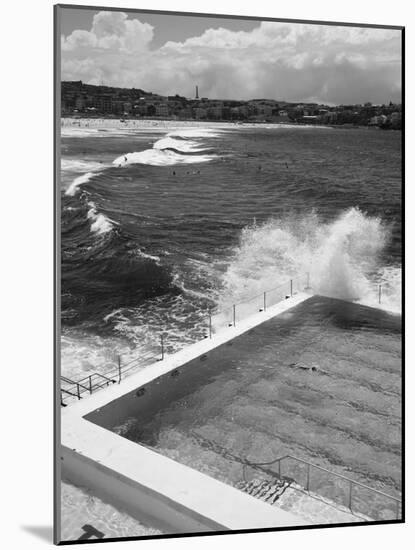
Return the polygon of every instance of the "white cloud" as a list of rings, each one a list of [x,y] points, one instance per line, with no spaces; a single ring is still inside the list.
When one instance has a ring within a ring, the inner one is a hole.
[[[100,12],[94,16],[91,31],[74,30],[67,38],[63,37],[62,44],[62,50],[65,52],[73,52],[77,55],[79,49],[86,47],[97,49],[102,56],[106,50],[116,54],[128,54],[139,53],[146,49],[153,37],[153,27],[147,23],[141,23],[138,19],[128,20],[126,14],[121,12]],[[89,52],[81,52],[86,55]]]
[[[92,33],[87,31],[81,30],[76,30],[66,39],[62,37],[61,45],[63,53],[65,51],[77,50],[84,48],[92,48],[96,46],[97,42],[96,36]]]
[[[208,29],[201,35],[189,38],[182,42],[169,42],[154,51],[150,47],[154,31],[152,26],[137,19],[128,19],[126,14],[118,12],[100,12],[95,17],[90,31],[77,30],[67,37],[62,37],[62,79],[79,79],[91,83],[103,82],[116,86],[136,87],[164,94],[178,93],[190,96],[196,83],[205,97],[238,98],[266,97],[293,100],[317,100],[330,103],[341,103],[371,101],[376,102],[400,99],[400,73],[401,67],[400,32],[392,30],[264,22],[251,31],[232,31],[224,28]]]

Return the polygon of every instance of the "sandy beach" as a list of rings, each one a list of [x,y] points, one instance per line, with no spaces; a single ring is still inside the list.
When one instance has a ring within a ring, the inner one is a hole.
[[[248,122],[244,123],[236,122],[204,120],[169,120],[137,119],[125,119],[125,120],[110,118],[76,118],[63,117],[61,120],[61,137],[73,136],[79,133],[96,133],[100,131],[112,130],[125,132],[136,131],[167,132],[190,128],[209,128],[226,129],[231,130],[237,128],[262,128],[266,129],[285,128],[313,129],[320,128],[331,128],[327,126],[279,123]]]

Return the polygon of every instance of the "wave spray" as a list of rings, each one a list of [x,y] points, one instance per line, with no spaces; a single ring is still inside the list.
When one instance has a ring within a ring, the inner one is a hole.
[[[281,219],[272,219],[263,224],[246,227],[242,232],[239,244],[235,249],[230,263],[223,280],[223,289],[220,305],[225,306],[233,300],[242,301],[265,290],[273,288],[291,278],[309,273],[313,293],[377,306],[378,298],[378,284],[383,284],[383,295],[382,306],[393,311],[400,311],[400,266],[381,267],[380,262],[381,253],[389,238],[389,228],[378,218],[369,216],[355,207],[343,212],[333,221],[323,222],[315,212],[301,217],[294,215]]]

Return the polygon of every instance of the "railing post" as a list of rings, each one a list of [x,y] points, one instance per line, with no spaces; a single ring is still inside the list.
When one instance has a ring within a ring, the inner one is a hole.
[[[263,299],[263,307],[265,313],[266,310],[266,292],[264,292]]]
[[[89,389],[91,395],[92,393],[92,375],[89,375]]]
[[[212,338],[212,319],[211,310],[209,310],[209,338]]]
[[[165,359],[164,358],[164,337],[162,333],[161,335],[161,360]]]
[[[292,298],[293,295],[293,281],[291,278],[290,283],[290,294]]]
[[[305,488],[308,493],[310,493],[310,477],[311,467],[315,468],[328,474],[345,481],[349,484],[348,507],[351,513],[353,513],[353,489],[355,485],[365,488],[375,494],[394,500],[396,504],[395,515],[396,513],[396,519],[399,519],[402,505],[401,501],[392,496],[377,490],[339,474],[333,472],[309,462],[290,455],[287,455],[277,458],[270,462],[255,463],[250,461],[249,465],[253,468],[272,464],[278,464],[278,474],[274,473],[274,476],[278,475],[281,480],[282,470],[281,462],[285,459],[291,459],[298,463],[307,465],[307,479],[305,484]],[[295,482],[299,483],[298,478]],[[293,477],[291,473],[289,477]]]
[[[121,356],[119,355],[117,355],[118,363],[118,370],[119,378],[118,383],[122,382],[121,381],[121,374],[122,376],[121,367]]]
[[[382,289],[382,285],[380,283],[379,285],[378,296],[379,304],[381,304]]]
[[[234,303],[233,308],[233,325],[235,328],[236,324],[236,307]]]
[[[80,394],[80,388],[79,383],[76,384],[77,388],[77,395],[79,401],[81,399]]]

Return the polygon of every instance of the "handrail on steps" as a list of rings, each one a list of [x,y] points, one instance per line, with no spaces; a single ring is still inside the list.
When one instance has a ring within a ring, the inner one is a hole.
[[[307,465],[306,491],[309,492],[310,478],[310,467],[314,468],[336,477],[344,480],[349,483],[349,492],[348,507],[352,512],[352,492],[353,486],[359,486],[373,493],[375,493],[383,497],[394,501],[396,505],[396,519],[399,519],[399,515],[401,504],[402,504],[400,499],[364,484],[315,464],[301,458],[289,454],[266,462],[254,462],[246,461],[243,466],[243,477],[246,482],[245,472],[247,466],[253,467],[274,465],[273,464],[278,463],[278,477],[281,478],[281,463],[283,460],[290,459],[303,464]],[[268,469],[266,473],[270,473]]]

